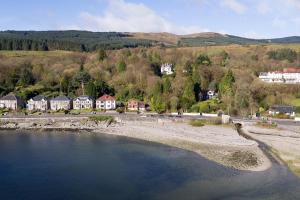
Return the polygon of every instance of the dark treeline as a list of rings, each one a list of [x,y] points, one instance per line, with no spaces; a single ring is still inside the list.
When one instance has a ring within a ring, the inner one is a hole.
[[[28,50],[41,51],[56,50],[79,51],[94,51],[100,49],[113,49],[130,48],[134,48],[139,46],[146,47],[150,47],[152,44],[152,42],[147,40],[142,40],[131,38],[128,35],[120,33],[110,32],[97,33],[84,31],[38,31],[40,32],[32,31],[5,31],[0,33],[0,50]]]

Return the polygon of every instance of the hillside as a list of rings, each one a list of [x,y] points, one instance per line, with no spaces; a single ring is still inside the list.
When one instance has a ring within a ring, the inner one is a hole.
[[[96,98],[104,94],[114,95],[120,104],[124,104],[131,99],[139,99],[149,104],[154,111],[163,112],[189,111],[194,112],[216,112],[220,110],[228,111],[232,114],[245,116],[254,111],[262,112],[273,105],[280,104],[293,105],[300,114],[300,85],[266,84],[257,79],[258,72],[282,70],[287,67],[300,67],[300,44],[237,45],[233,45],[196,47],[164,48],[153,47],[149,48],[132,48],[116,50],[108,50],[96,52],[46,51],[0,51],[0,97],[12,92],[26,100],[37,95],[52,97],[63,93],[71,97],[75,97],[83,94],[81,82],[85,82],[86,94]],[[216,90],[220,95],[220,101],[203,100],[203,95],[209,90]],[[160,65],[172,62],[174,74],[169,76],[161,74]]]
[[[169,33],[128,33],[106,32],[73,31],[2,31],[0,34],[0,50],[29,50],[42,51],[55,50],[78,51],[85,51],[89,52],[101,49],[116,49],[142,47],[160,46],[173,47],[197,47],[215,45],[224,45],[237,44],[241,45],[254,44],[263,44],[276,43],[281,44],[300,43],[300,36],[295,36],[283,38],[269,39],[252,39],[235,36],[209,32],[186,35],[177,35]]]

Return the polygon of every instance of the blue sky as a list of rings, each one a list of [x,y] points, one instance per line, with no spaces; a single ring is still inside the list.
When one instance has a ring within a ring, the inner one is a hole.
[[[186,34],[200,32],[217,32],[253,38],[270,38],[297,35],[300,35],[300,0],[25,0],[0,0],[1,5],[0,20],[0,30],[68,30],[72,29],[98,31],[146,32],[169,32],[179,34]]]

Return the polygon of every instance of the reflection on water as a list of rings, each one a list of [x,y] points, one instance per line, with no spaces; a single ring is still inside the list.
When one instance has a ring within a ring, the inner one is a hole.
[[[161,145],[112,136],[98,135],[52,133],[34,134],[25,134],[9,132],[1,132],[0,137],[0,199],[91,199],[186,199],[296,199],[300,198],[300,181],[283,166],[275,165],[269,170],[265,172],[243,172],[223,167],[213,162],[204,159],[196,154],[174,148]]]

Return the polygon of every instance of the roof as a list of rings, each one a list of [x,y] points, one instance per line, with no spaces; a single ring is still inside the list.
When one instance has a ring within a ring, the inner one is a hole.
[[[271,110],[278,111],[276,112],[283,113],[292,113],[294,112],[294,108],[291,106],[277,105],[275,105],[271,107]]]
[[[19,97],[16,96],[12,94],[10,94],[5,96],[1,98],[0,99],[1,100],[18,100]]]
[[[92,100],[92,98],[88,96],[84,95],[80,96],[74,99],[74,101],[80,100],[81,101]]]
[[[45,101],[49,99],[43,96],[39,95],[32,98],[33,101],[40,101],[45,100]]]
[[[290,67],[283,69],[283,72],[286,73],[299,73],[299,69],[293,68],[294,67]]]
[[[70,101],[71,99],[69,97],[65,96],[58,96],[54,98],[50,101]]]
[[[97,99],[99,101],[104,101],[115,100],[115,98],[109,95],[106,95],[106,94],[102,96]]]

